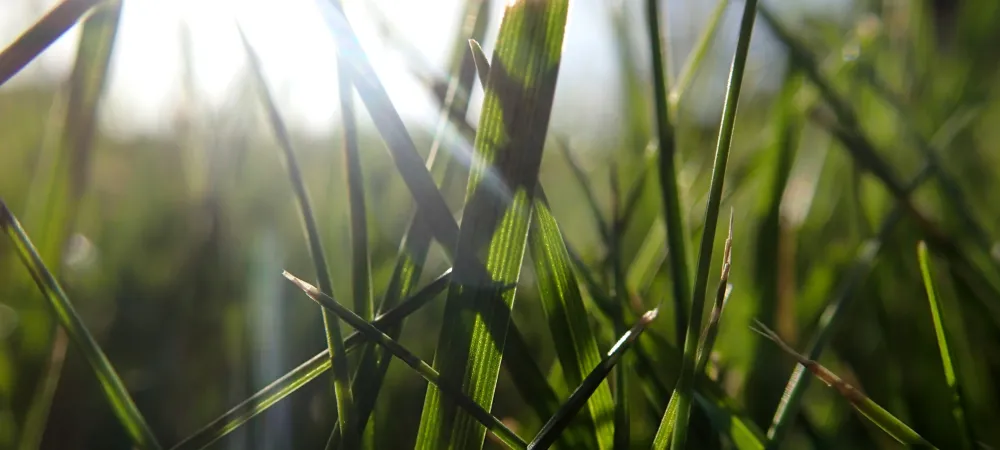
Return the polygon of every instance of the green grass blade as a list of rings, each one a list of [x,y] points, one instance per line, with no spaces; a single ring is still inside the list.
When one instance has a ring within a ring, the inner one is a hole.
[[[531,215],[531,198],[536,182],[557,78],[569,0],[549,2],[525,1],[508,4],[501,24],[488,81],[475,147],[475,162],[471,170],[455,263],[455,281],[449,289],[443,322],[449,324],[441,332],[435,357],[435,366],[444,377],[461,381],[464,392],[488,410],[492,403],[514,296],[514,289],[501,297],[491,285],[517,283]],[[482,448],[486,430],[466,416],[457,416],[455,405],[443,399],[436,388],[427,389],[416,448],[439,448],[443,446],[467,449]],[[485,253],[487,272],[482,271],[479,255]]]
[[[957,377],[951,350],[949,346],[942,316],[941,306],[933,280],[930,264],[930,259],[926,244],[922,240],[918,245],[918,258],[922,276],[927,294],[936,337],[941,356],[945,378],[951,392],[952,408],[952,414],[960,430],[961,449],[972,449],[975,438],[967,418],[962,390]]]
[[[324,0],[318,0],[318,4],[334,36],[340,54],[345,56],[347,60],[344,66],[348,72],[360,97],[388,148],[399,173],[406,184],[419,209],[425,211],[418,216],[427,222],[429,230],[450,256],[454,256],[458,237],[458,228],[449,209],[409,135],[401,118],[393,106],[387,93],[378,78],[346,17]]]
[[[829,386],[834,388],[846,399],[850,402],[855,409],[902,444],[916,446],[923,448],[935,448],[908,426],[855,388],[815,361],[800,354],[783,342],[779,336],[760,322],[755,320],[755,327],[750,327],[756,332],[775,343],[784,351],[796,359],[799,364],[804,367]]]
[[[671,442],[674,449],[683,449],[687,438],[687,430],[693,386],[698,334],[700,329],[707,281],[719,211],[725,174],[735,123],[737,108],[757,6],[757,0],[748,0],[745,6],[740,28],[736,52],[734,56],[723,113],[704,224],[690,313],[690,319],[687,326],[681,375],[676,388],[679,392],[677,417]],[[654,444],[656,448],[665,448],[666,442],[659,442]]]
[[[260,95],[278,144],[281,149],[285,164],[305,229],[310,252],[320,289],[328,295],[333,295],[333,289],[317,223],[314,216],[307,189],[292,146],[289,134],[266,84],[259,59],[240,29],[240,37],[249,61],[251,72],[258,85]],[[354,402],[351,388],[345,349],[340,330],[339,322],[329,316],[325,310],[321,310],[333,372],[333,391],[335,395],[338,423],[342,430],[354,430]],[[348,433],[345,437],[345,446],[352,448],[357,446],[355,433]]]
[[[324,350],[276,380],[171,448],[171,450],[199,450],[207,447],[259,414],[263,412],[298,389],[332,368],[328,350]],[[398,305],[375,318],[372,323],[377,329],[386,330],[398,325],[401,321],[427,304],[446,289],[450,280],[450,273],[446,273],[438,278]],[[361,347],[365,340],[359,332],[353,332],[344,339],[345,349],[349,353]]]
[[[588,208],[594,221],[597,225],[600,236],[604,241],[605,245],[609,245],[610,241],[610,229],[602,213],[590,180],[581,166],[574,156],[567,142],[563,139],[559,139],[557,147],[561,150],[562,155],[567,162],[574,179],[578,182],[583,191]]]
[[[607,385],[605,380],[624,354],[632,347],[642,333],[657,316],[657,310],[653,309],[644,314],[629,331],[622,335],[605,356],[587,375],[567,400],[545,425],[528,446],[529,449],[546,449],[550,447],[576,414],[592,399],[595,392],[603,386]]]
[[[426,380],[450,397],[461,407],[506,444],[515,449],[525,448],[527,444],[495,417],[462,392],[459,386],[445,378],[425,362],[371,324],[313,286],[297,278],[286,271],[283,275],[305,292],[310,298],[339,317],[361,333],[365,338],[380,345],[420,374]]]
[[[143,449],[159,449],[160,445],[129,394],[124,384],[94,338],[89,332],[59,283],[45,265],[36,249],[17,220],[9,210],[4,202],[0,199],[0,226],[10,239],[20,259],[47,300],[59,322],[84,356],[100,383],[103,391],[116,415],[135,445]]]
[[[689,313],[686,301],[691,297],[690,280],[687,255],[687,241],[677,178],[674,118],[668,103],[667,68],[665,62],[665,54],[662,48],[662,33],[660,25],[659,0],[647,0],[647,15],[649,38],[651,43],[653,76],[659,157],[659,177],[665,222],[667,229],[667,238],[673,288],[676,341],[683,348],[686,337],[685,327],[688,322]],[[735,116],[735,99],[727,98],[727,104],[732,101]],[[741,72],[734,85],[740,86]],[[696,313],[700,319],[700,310]]]
[[[53,8],[43,17],[22,34],[0,54],[0,85],[2,85],[19,72],[68,30],[95,6],[99,4],[104,0],[63,0]]]
[[[577,386],[581,384],[593,367],[597,366],[601,359],[596,338],[590,327],[589,319],[559,226],[544,200],[537,198],[534,202],[534,217],[528,239],[529,249],[534,266],[539,294],[561,367],[566,386]],[[599,448],[610,449],[613,436],[612,424],[604,419],[614,408],[610,389],[607,382],[593,388],[586,405],[580,405],[586,409],[587,426]]]
[[[676,112],[680,100],[687,91],[703,62],[721,22],[722,16],[731,0],[717,0],[717,4],[710,15],[708,22],[699,37],[691,53],[687,59],[674,86],[670,91],[669,100],[669,105],[672,111]]]
[[[609,250],[608,255],[611,265],[615,309],[619,310],[615,324],[616,334],[624,334],[626,317],[631,317],[627,313],[630,309],[630,296],[628,291],[622,253],[621,243],[624,233],[620,218],[621,214],[619,202],[620,196],[617,164],[612,163],[610,170],[610,179],[612,207],[612,228],[608,245]],[[629,395],[630,381],[626,363],[617,366],[614,379],[615,384],[614,423],[614,449],[626,449],[630,447],[631,435],[631,423]]]

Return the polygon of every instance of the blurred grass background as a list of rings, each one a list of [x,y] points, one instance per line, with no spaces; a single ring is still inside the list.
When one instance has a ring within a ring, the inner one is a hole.
[[[289,121],[340,299],[352,293],[348,199],[336,109],[336,48],[305,2],[187,3],[170,13],[153,0],[126,0],[107,66],[94,59],[108,41],[75,30],[0,89],[0,194],[34,239],[46,236],[42,251],[162,442],[175,443],[325,347],[320,315],[280,273],[312,273],[308,252],[278,153],[239,50],[233,16],[246,25]],[[821,362],[943,449],[959,439],[916,256],[921,227],[907,214],[885,234],[873,263],[847,291],[857,253],[875,237],[897,202],[828,130],[837,126],[813,81],[801,71],[762,17],[758,16],[722,207],[735,210],[732,291],[709,370],[765,431],[795,363],[747,329],[758,318],[797,348],[805,348],[827,303],[842,294],[852,302]],[[992,283],[1000,271],[1000,149],[999,4],[994,0],[777,0],[764,3],[809,50],[898,178],[908,184],[926,164],[920,144],[929,142],[941,169],[953,178],[965,204],[934,174],[913,191],[913,203],[972,255]],[[606,216],[616,191],[623,197],[638,180],[643,193],[620,247],[632,290],[647,308],[672,295],[656,170],[641,178],[655,134],[648,44],[640,1],[574,0],[571,10],[552,123],[540,177],[566,240],[601,274],[606,249],[561,144],[578,163]],[[454,39],[461,2],[441,0],[416,6],[400,1],[344,2],[422,153],[430,147],[437,108],[431,84],[445,80],[447,50]],[[59,338],[43,300],[5,240],[0,240],[0,448],[19,448]],[[1000,375],[1000,299],[990,287],[967,282],[962,267],[940,257],[937,281],[971,424],[980,442],[1000,447],[997,379]],[[722,99],[742,2],[733,1],[677,115],[679,192],[692,240],[700,232]],[[414,205],[366,114],[359,113],[361,156],[369,215],[370,258],[375,296],[383,294]],[[55,388],[40,448],[127,448],[129,444],[82,358],[70,347]],[[312,383],[215,444],[215,448],[312,448],[323,444],[333,423],[324,383]],[[805,393],[801,416],[781,448],[896,448],[835,393],[815,382]],[[413,444],[425,382],[393,363],[376,408],[378,448],[407,448]],[[715,2],[661,1],[672,79],[699,37]],[[524,267],[513,314],[546,371],[555,358],[529,266]],[[443,298],[412,317],[399,340],[429,362],[440,327]],[[531,431],[540,427],[502,369],[493,413]],[[44,13],[50,2],[7,0],[2,17],[3,46]],[[650,413],[636,400],[632,417],[632,441],[636,449],[650,443],[662,410]],[[672,310],[664,307],[652,332],[674,343]],[[427,280],[448,268],[436,246],[423,269]],[[503,5],[494,0],[484,47],[491,50]],[[444,145],[454,155],[467,154],[470,146],[455,130]],[[463,191],[443,192],[453,210],[460,209]],[[474,124],[482,101],[476,88],[469,117]],[[622,187],[612,190],[609,170],[616,170]],[[653,267],[647,288],[641,274]]]

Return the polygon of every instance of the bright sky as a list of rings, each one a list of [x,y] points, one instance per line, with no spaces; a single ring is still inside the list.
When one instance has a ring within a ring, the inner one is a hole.
[[[269,83],[287,120],[307,132],[324,133],[337,124],[338,111],[335,47],[316,0],[126,0],[113,60],[111,83],[102,112],[104,125],[125,133],[166,131],[181,94],[181,27],[186,23],[194,43],[192,56],[198,100],[213,108],[223,105],[245,61],[235,26],[238,19],[262,60]],[[398,110],[406,117],[431,126],[436,116],[431,98],[409,73],[403,57],[378,32],[372,6],[374,3],[411,49],[417,49],[432,69],[444,71],[463,0],[344,0],[350,21]],[[610,127],[618,126],[618,109],[606,107],[617,104],[620,89],[608,11],[618,0],[574,0],[571,9],[552,127],[567,124],[579,130],[581,120]],[[713,64],[724,70],[707,71],[713,86],[701,108],[695,108],[697,116],[717,117],[742,2],[734,1],[727,13],[720,51],[713,55]],[[79,29],[74,28],[13,81],[16,85],[43,77],[57,80],[65,76],[71,66]],[[692,45],[713,5],[713,1],[667,1],[670,11],[668,27],[672,39],[686,46]],[[0,43],[7,44],[55,2],[51,0],[0,0]],[[777,52],[764,33],[756,33],[750,65],[750,80],[768,81],[762,69],[772,63]],[[771,2],[821,5],[825,13],[844,14],[849,0],[778,1]],[[491,30],[483,46],[489,55],[504,2],[494,0]],[[639,45],[644,34],[633,31]],[[640,15],[630,22],[644,24]],[[675,55],[673,67],[680,65]]]

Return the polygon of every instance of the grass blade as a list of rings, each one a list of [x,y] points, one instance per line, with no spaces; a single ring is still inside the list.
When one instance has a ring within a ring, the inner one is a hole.
[[[476,159],[471,171],[455,263],[455,282],[450,286],[443,320],[450,325],[442,330],[435,356],[435,366],[445,378],[461,380],[464,392],[488,410],[492,403],[515,291],[500,296],[490,285],[517,283],[531,215],[531,198],[535,187],[557,78],[569,0],[547,2],[523,1],[508,4],[501,24],[488,81],[476,142]],[[485,435],[483,428],[465,416],[457,416],[455,406],[444,400],[437,389],[427,388],[416,448],[437,448],[445,446],[467,449],[481,448]],[[487,273],[481,270],[479,256],[487,245],[486,260]]]
[[[528,244],[535,271],[539,295],[554,342],[556,351],[567,386],[579,386],[587,376],[588,372],[601,361],[597,340],[590,327],[589,319],[559,226],[544,200],[537,198],[534,202],[534,218],[528,238]],[[586,405],[579,405],[586,409],[587,425],[596,444],[602,449],[610,449],[613,436],[612,424],[604,419],[614,408],[610,388],[606,382],[592,388]]]
[[[674,118],[668,103],[667,69],[662,44],[659,4],[659,0],[647,0],[647,20],[652,52],[652,65],[658,142],[659,148],[659,178],[664,211],[673,288],[676,341],[680,347],[684,347],[686,326],[689,314],[686,302],[691,295],[684,222],[677,178]],[[739,75],[731,85],[739,86],[742,78],[742,68]],[[727,105],[732,103],[735,116],[735,98],[727,97]],[[749,40],[749,30],[745,39]],[[696,313],[700,319],[700,310]],[[700,323],[695,325],[696,330]]]
[[[260,95],[283,156],[286,168],[301,215],[317,279],[321,290],[332,297],[333,289],[317,223],[314,216],[307,189],[294,153],[288,132],[267,87],[259,59],[240,28],[240,38],[249,61],[252,74],[258,85]],[[346,353],[338,321],[329,317],[325,310],[321,310],[333,372],[333,390],[335,395],[338,425],[345,430],[354,430],[354,401],[350,383]],[[344,445],[351,449],[357,446],[355,433],[348,433],[345,437]]]
[[[36,249],[17,220],[9,210],[4,202],[0,199],[0,226],[10,239],[20,259],[47,300],[59,322],[84,356],[100,383],[103,391],[116,415],[135,445],[143,449],[159,449],[160,445],[129,394],[124,384],[94,338],[89,332],[59,283],[45,265]]]
[[[760,322],[755,320],[755,327],[750,327],[756,332],[775,343],[784,351],[793,357],[804,367],[829,386],[834,388],[846,399],[850,402],[855,409],[899,442],[906,445],[912,445],[924,448],[935,448],[909,427],[855,388],[815,361],[807,358],[800,354],[783,342],[779,336]]]
[[[674,86],[670,91],[669,100],[670,109],[675,113],[679,104],[680,100],[689,88],[694,77],[700,67],[706,56],[711,43],[721,23],[721,18],[731,0],[717,0],[716,6],[709,17],[709,21],[699,37],[690,55],[687,59]]]
[[[617,318],[615,322],[616,334],[622,334],[626,332],[625,323],[630,304],[630,299],[623,262],[621,243],[624,232],[621,222],[620,200],[618,173],[617,165],[613,163],[610,169],[610,180],[612,207],[612,228],[608,245],[609,250],[608,257],[611,263],[614,299],[614,305]],[[630,446],[631,434],[631,424],[629,394],[629,378],[624,362],[616,368],[615,376],[614,439],[614,449],[625,449]]]
[[[595,223],[597,224],[600,235],[606,245],[610,245],[610,230],[608,224],[604,218],[595,194],[592,188],[592,184],[582,167],[573,155],[573,153],[568,144],[562,139],[559,138],[557,148],[559,148],[570,169],[571,173],[580,185],[583,191],[589,209]]]
[[[502,423],[472,399],[465,395],[457,385],[444,378],[428,364],[350,310],[336,302],[333,298],[323,293],[315,287],[290,274],[286,271],[283,275],[305,292],[310,298],[339,317],[361,333],[365,338],[382,346],[391,353],[416,371],[430,383],[449,396],[478,421],[511,448],[518,449],[526,447],[526,443]]]
[[[946,331],[944,327],[940,302],[934,284],[930,266],[930,259],[926,244],[922,240],[918,245],[918,256],[921,272],[928,298],[932,318],[940,352],[946,381],[951,391],[952,402],[952,414],[960,430],[961,449],[973,449],[972,443],[976,441],[967,417],[965,405],[961,387],[957,378],[951,349],[948,344]]]
[[[605,380],[615,366],[657,315],[657,309],[649,311],[642,316],[631,329],[619,338],[606,355],[587,375],[568,399],[544,426],[527,448],[532,449],[546,449],[551,446],[576,414],[587,404],[597,390],[602,386],[606,386]]]
[[[733,133],[741,86],[757,8],[757,0],[747,0],[742,18],[736,52],[734,56],[723,113],[711,182],[692,300],[690,317],[686,332],[682,369],[676,390],[679,391],[677,417],[671,442],[674,449],[683,449],[686,442],[694,375],[698,335],[700,328],[707,281],[719,211],[723,185]],[[663,448],[666,443],[662,442],[655,447]]]
[[[95,6],[105,0],[64,0],[51,9],[48,13],[22,34],[0,54],[0,85],[2,85],[19,72],[68,30]]]

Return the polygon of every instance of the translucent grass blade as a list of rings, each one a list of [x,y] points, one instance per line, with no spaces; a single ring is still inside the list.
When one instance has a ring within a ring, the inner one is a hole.
[[[677,417],[671,441],[671,447],[675,449],[683,449],[686,442],[695,366],[696,355],[707,281],[719,211],[725,174],[735,123],[737,108],[757,7],[757,0],[747,0],[742,17],[736,51],[733,61],[722,118],[705,218],[689,318],[684,344],[683,365],[676,389],[678,393],[678,408]]]
[[[461,29],[454,48],[453,69],[455,76],[448,85],[442,104],[442,110],[435,136],[430,148],[426,166],[432,174],[441,174],[442,191],[449,191],[457,178],[455,158],[441,151],[450,120],[455,117],[465,118],[468,107],[468,92],[474,80],[475,64],[464,44],[468,36],[481,37],[485,32],[489,8],[483,5],[483,1],[470,1],[465,4]],[[432,235],[423,218],[413,216],[403,238],[392,277],[379,308],[380,312],[394,307],[411,292],[423,271],[423,266],[431,244]],[[392,358],[382,357],[377,346],[369,346],[363,353],[353,380],[352,388],[356,395],[360,429],[366,428]],[[402,331],[402,326],[398,325],[384,331],[390,338],[398,339]],[[337,438],[333,436],[329,442],[337,442]],[[339,431],[339,426],[334,431],[335,436]]]
[[[951,392],[952,408],[952,414],[959,429],[961,449],[973,449],[973,442],[977,442],[967,419],[964,397],[957,376],[951,349],[949,345],[943,319],[941,306],[933,280],[927,246],[925,242],[919,241],[917,250],[919,263],[924,284],[927,295],[943,367],[945,378]]]
[[[687,254],[687,241],[677,178],[674,118],[668,102],[667,68],[665,62],[665,55],[662,44],[663,39],[660,24],[659,0],[647,0],[647,15],[649,39],[651,43],[653,78],[659,158],[658,163],[661,194],[665,221],[672,280],[674,316],[675,320],[676,342],[683,348],[687,334],[685,328],[689,321],[689,312],[686,303],[691,294]],[[742,78],[742,68],[735,82],[730,81],[730,85],[739,86]],[[735,98],[727,97],[727,106],[732,101],[735,116]],[[749,41],[749,31],[745,39]],[[700,310],[696,313],[700,319]],[[702,304],[695,301],[694,305]]]
[[[578,386],[587,378],[590,371],[601,362],[601,357],[596,338],[590,326],[589,319],[559,226],[544,200],[538,198],[534,203],[534,217],[528,239],[528,245],[535,271],[539,295],[562,370],[562,374],[567,386]],[[614,407],[610,389],[607,383],[602,382],[592,388],[587,403],[578,406],[585,409],[586,423],[593,441],[601,449],[611,449],[613,434],[612,423],[604,420]]]
[[[367,339],[380,345],[420,374],[426,380],[450,397],[459,405],[503,442],[513,449],[526,448],[526,443],[500,421],[462,392],[459,386],[445,378],[425,362],[372,325],[313,286],[297,278],[286,271],[283,275],[305,292],[310,298],[339,317],[361,333]]]
[[[201,429],[172,447],[172,450],[199,450],[207,447],[259,414],[263,412],[298,389],[332,368],[328,350],[324,350],[262,389]],[[427,304],[446,289],[450,280],[450,273],[446,273],[438,278],[398,305],[375,318],[371,325],[383,330],[398,325],[401,321]],[[353,332],[344,339],[346,353],[357,350],[366,341],[359,332]]]
[[[669,108],[676,113],[680,100],[687,91],[706,56],[715,35],[721,23],[721,18],[731,0],[717,0],[716,6],[710,15],[708,22],[699,37],[691,53],[687,59],[674,86],[670,91],[669,100]]]
[[[39,254],[17,220],[9,210],[4,202],[0,199],[0,227],[10,239],[16,252],[47,301],[57,319],[87,361],[91,369],[96,376],[114,413],[125,429],[132,442],[141,449],[157,449],[161,448],[150,428],[129,394],[126,387],[95,339],[89,332],[67,296],[58,282],[43,262]]]
[[[644,314],[629,331],[622,335],[605,356],[588,374],[567,400],[544,426],[528,446],[529,449],[546,449],[550,447],[573,418],[589,401],[600,386],[606,386],[605,380],[620,359],[633,345],[642,333],[657,316],[657,310],[653,309]]]
[[[43,17],[22,34],[0,54],[0,85],[2,85],[19,72],[68,30],[95,6],[105,0],[63,0],[53,8]]]
[[[527,1],[508,3],[501,25],[492,62],[475,145],[475,157],[470,176],[455,262],[455,281],[449,289],[443,322],[450,325],[442,329],[435,356],[435,367],[447,379],[461,380],[463,391],[486,409],[491,408],[514,296],[513,289],[501,297],[490,284],[514,284],[518,280],[531,214],[531,198],[535,187],[557,78],[569,0],[545,2]],[[444,446],[467,449],[481,448],[486,434],[482,426],[465,416],[457,416],[455,404],[441,397],[439,390],[428,387],[416,447],[426,449]],[[479,255],[485,255],[487,271],[481,271]]]
[[[304,226],[310,252],[320,289],[325,293],[332,296],[333,289],[318,227],[314,216],[307,189],[293,149],[290,136],[267,86],[258,57],[251,47],[244,34],[240,28],[240,38],[250,64],[250,70],[257,84],[261,99],[267,114],[278,144],[281,149],[288,175]],[[351,388],[345,349],[338,321],[330,317],[325,310],[321,310],[333,372],[333,391],[335,396],[338,424],[344,430],[354,430],[354,402]],[[355,433],[346,433],[344,445],[350,448],[357,447]]]
[[[732,290],[732,285],[728,283],[732,262],[731,257],[733,238],[733,216],[731,212],[729,226],[729,231],[724,250],[722,271],[709,321],[704,330],[700,339],[695,370],[696,376],[703,374],[708,362],[717,334],[722,312]],[[667,407],[655,436],[653,446],[655,448],[667,448],[674,432],[677,419],[680,395],[678,390],[674,390],[671,394]]]
[[[105,88],[109,64],[117,31],[122,3],[115,1],[98,6],[86,19],[82,30],[75,63],[69,79],[67,98],[61,131],[54,129],[50,131],[59,138],[50,137],[44,141],[28,195],[26,220],[27,228],[39,231],[34,233],[42,261],[59,271],[62,261],[62,254],[71,232],[76,225],[79,205],[86,191],[99,105]],[[65,357],[67,337],[63,328],[57,326],[50,350],[49,363],[43,370],[38,387],[26,414],[20,435],[20,448],[25,450],[38,448],[44,433],[52,400],[61,375],[62,363]],[[56,106],[61,106],[61,95],[56,101]]]
[[[815,361],[807,358],[800,354],[783,342],[779,336],[760,322],[755,320],[755,326],[751,329],[777,344],[784,351],[796,359],[798,363],[827,385],[834,388],[842,396],[850,402],[855,409],[902,444],[916,446],[922,448],[935,448],[912,429],[855,388]]]

